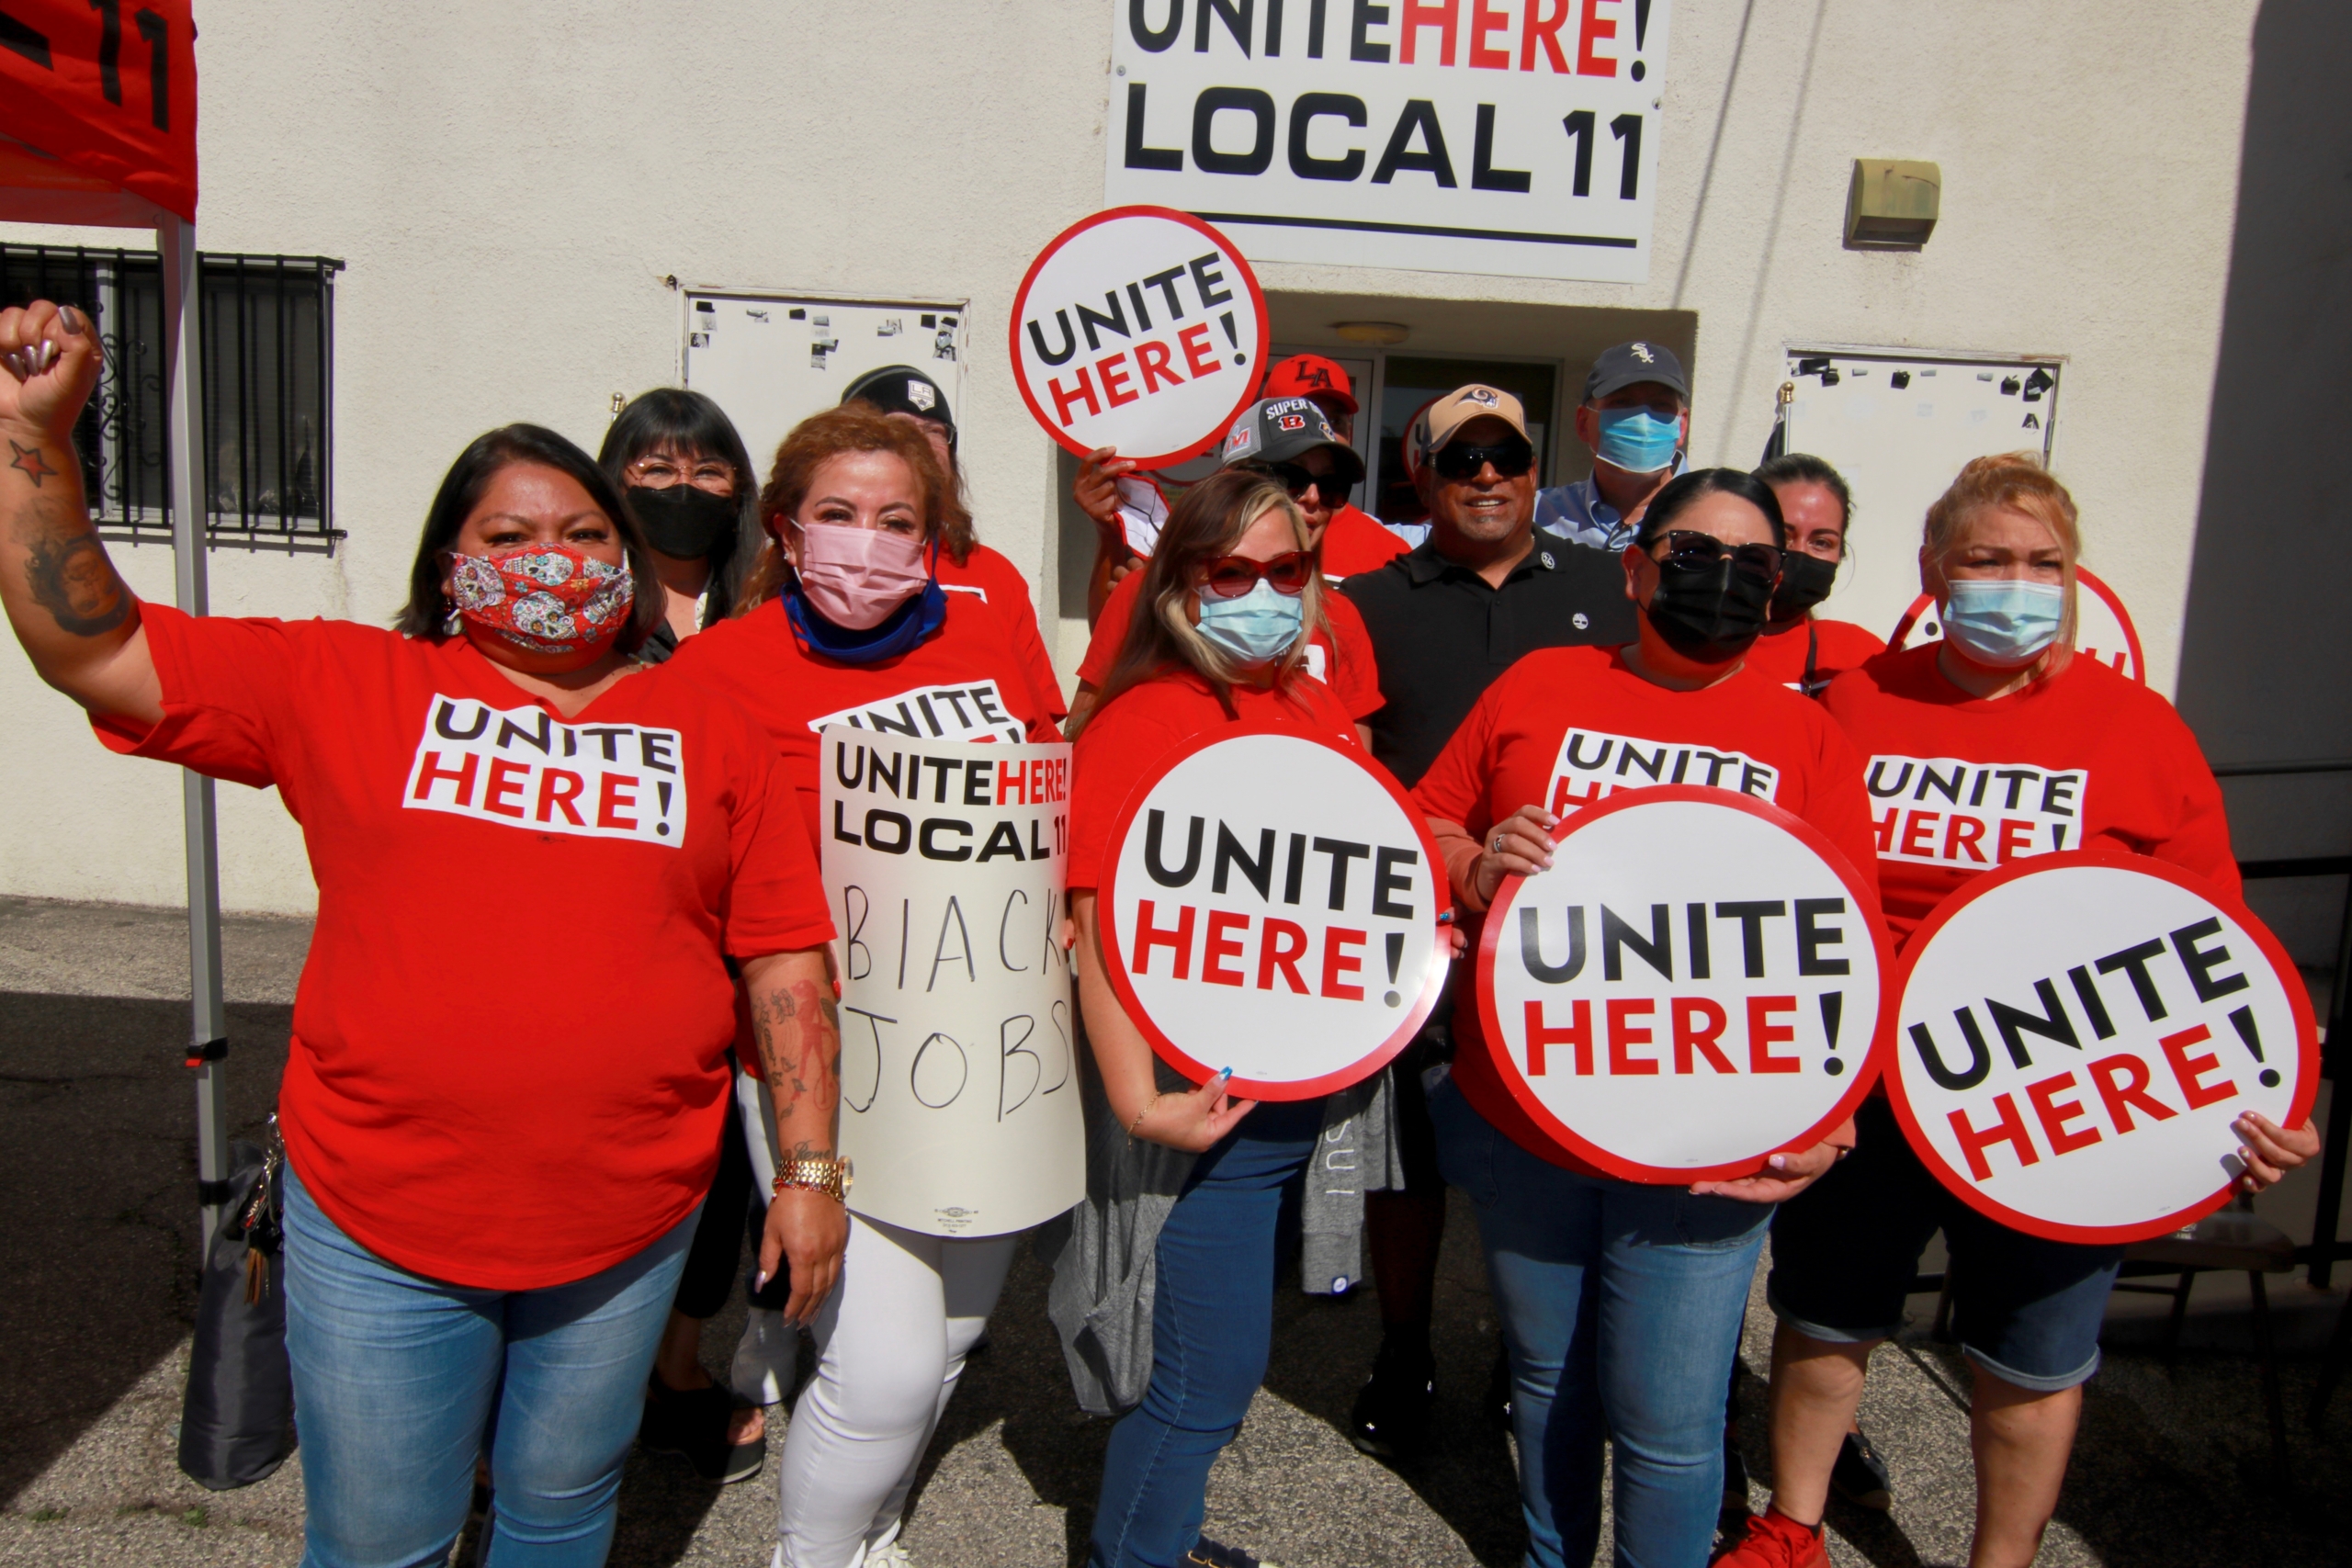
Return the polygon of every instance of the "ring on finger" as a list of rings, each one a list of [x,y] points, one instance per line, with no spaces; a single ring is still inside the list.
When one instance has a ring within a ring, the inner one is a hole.
[[[1498,854],[1504,852],[1506,840],[1504,834],[1498,832],[1495,835],[1492,845],[1493,852]]]

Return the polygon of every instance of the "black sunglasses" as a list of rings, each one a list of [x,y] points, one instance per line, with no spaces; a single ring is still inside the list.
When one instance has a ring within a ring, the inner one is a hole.
[[[1693,530],[1668,530],[1664,536],[1667,558],[1684,565],[1702,566],[1713,565],[1728,556],[1736,569],[1750,575],[1766,579],[1776,579],[1781,574],[1783,551],[1777,546],[1759,544],[1728,545],[1713,536]]]
[[[1441,479],[1459,482],[1476,478],[1485,467],[1491,465],[1498,476],[1511,479],[1528,473],[1534,465],[1534,454],[1531,444],[1523,438],[1514,438],[1498,446],[1470,446],[1453,444],[1439,448],[1432,457],[1432,466]]]
[[[1340,493],[1349,488],[1336,473],[1317,476],[1295,463],[1269,461],[1250,465],[1254,471],[1261,472],[1279,483],[1292,499],[1298,500],[1311,488],[1321,487],[1326,496]]]

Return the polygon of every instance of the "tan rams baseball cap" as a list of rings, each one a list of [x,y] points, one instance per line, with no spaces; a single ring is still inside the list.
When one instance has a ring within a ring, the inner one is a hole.
[[[1406,459],[1409,468],[1418,468],[1429,455],[1444,446],[1462,427],[1476,418],[1490,416],[1501,419],[1525,438],[1528,434],[1521,403],[1514,395],[1484,384],[1472,382],[1431,400],[1417,416],[1408,433]]]
[[[1459,386],[1430,405],[1422,417],[1428,431],[1428,451],[1435,451],[1453,439],[1453,434],[1474,420],[1490,414],[1521,434],[1526,434],[1526,411],[1510,392],[1476,380],[1468,386]]]

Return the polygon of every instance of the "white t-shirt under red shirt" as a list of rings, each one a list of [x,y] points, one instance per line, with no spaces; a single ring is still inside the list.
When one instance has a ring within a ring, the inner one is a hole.
[[[634,1255],[684,1220],[707,1190],[731,1098],[727,1050],[736,1037],[735,987],[725,962],[823,945],[832,935],[815,861],[773,750],[744,714],[661,666],[629,673],[569,720],[516,686],[465,640],[424,641],[349,622],[188,617],[166,606],[143,604],[142,626],[161,680],[164,717],[152,728],[106,716],[93,722],[107,747],[258,787],[273,784],[302,829],[319,893],[318,920],[298,989],[279,1115],[290,1159],[328,1216],[369,1251],[424,1276],[480,1289],[528,1290],[582,1279]]]

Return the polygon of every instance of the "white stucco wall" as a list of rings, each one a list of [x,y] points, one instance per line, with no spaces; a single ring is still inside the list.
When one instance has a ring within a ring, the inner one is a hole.
[[[423,509],[449,458],[477,432],[514,419],[545,422],[594,448],[613,397],[675,380],[682,283],[972,300],[962,451],[983,533],[1027,570],[1054,618],[1054,451],[1020,406],[1003,356],[1010,296],[1039,243],[1100,203],[1111,5],[814,0],[796,7],[719,0],[671,15],[617,3],[377,7],[250,0],[205,10],[200,45],[205,250],[336,255],[335,516],[351,536],[333,558],[214,552],[216,610],[386,619],[397,605]],[[1269,290],[1695,312],[1695,459],[1752,463],[1765,435],[1786,341],[2058,352],[2069,357],[2055,461],[2083,504],[2092,558],[2134,607],[2156,681],[2173,685],[2233,212],[2252,0],[1929,0],[1682,4],[1676,8],[1652,276],[1638,287],[1268,265]],[[74,713],[11,657],[0,658],[0,891],[172,903],[182,896],[175,774],[101,753]],[[1854,254],[1839,244],[1849,162],[1857,155],[1933,158],[1944,170],[1943,221],[1922,254]],[[297,909],[311,900],[298,835],[270,797],[223,785],[223,897],[232,909]],[[141,593],[169,595],[169,555],[154,547],[117,552]],[[0,238],[59,243],[69,232],[0,226]]]

